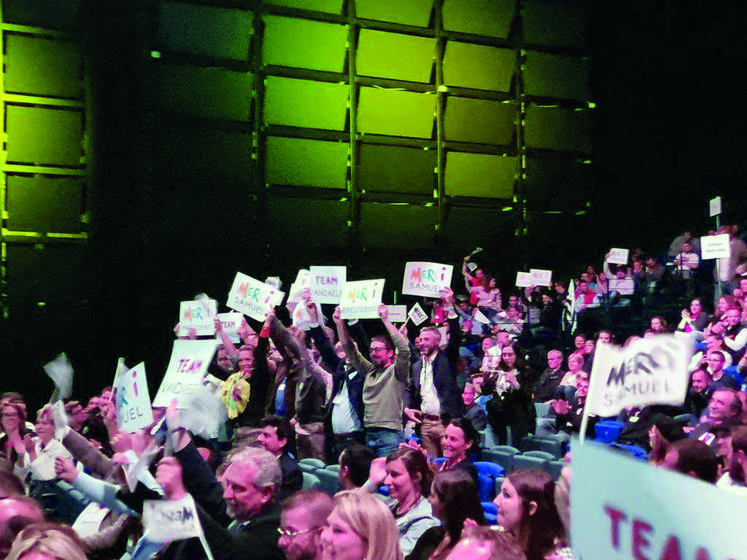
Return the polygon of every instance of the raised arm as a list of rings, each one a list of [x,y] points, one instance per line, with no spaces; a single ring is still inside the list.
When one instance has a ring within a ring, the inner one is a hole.
[[[402,382],[406,382],[409,378],[410,368],[410,352],[408,339],[403,335],[399,331],[388,319],[388,311],[386,305],[382,304],[378,306],[378,313],[396,348],[395,369],[395,377]]]

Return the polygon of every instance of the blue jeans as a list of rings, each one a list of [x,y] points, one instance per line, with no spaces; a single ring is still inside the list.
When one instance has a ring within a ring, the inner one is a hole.
[[[385,457],[393,453],[398,449],[400,444],[404,442],[404,436],[403,432],[385,428],[366,428],[366,445],[376,452],[377,457]]]

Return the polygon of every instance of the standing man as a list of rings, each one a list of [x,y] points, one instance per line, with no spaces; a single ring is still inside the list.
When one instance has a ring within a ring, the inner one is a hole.
[[[443,288],[443,298],[450,306],[445,309],[448,315],[449,333],[449,340],[445,350],[441,350],[441,332],[434,327],[426,327],[421,330],[420,337],[421,357],[413,366],[405,397],[405,414],[408,419],[420,425],[420,432],[423,446],[430,456],[438,457],[442,455],[441,440],[444,434],[444,424],[453,419],[460,418],[464,412],[464,404],[461,400],[456,378],[461,332],[454,308],[454,297],[450,288]]]
[[[382,304],[378,308],[378,314],[391,338],[383,336],[374,336],[370,343],[370,351],[371,361],[366,360],[355,347],[341,316],[341,310],[338,306],[334,313],[333,319],[337,327],[339,339],[347,357],[355,369],[364,376],[363,396],[364,412],[364,428],[367,446],[373,449],[379,457],[387,456],[395,451],[404,440],[402,429],[403,398],[409,373],[410,363],[410,351],[408,341],[389,320],[386,305]]]

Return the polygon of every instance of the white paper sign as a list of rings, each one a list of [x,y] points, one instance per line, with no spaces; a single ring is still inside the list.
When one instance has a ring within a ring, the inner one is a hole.
[[[745,558],[744,520],[747,516],[747,500],[685,475],[655,467],[595,445],[573,445],[573,480],[571,486],[571,515],[572,539],[575,558],[594,560],[662,559],[667,560],[741,560]]]
[[[242,323],[243,315],[240,313],[231,312],[233,313],[224,313],[218,314],[218,319],[220,320],[223,330],[231,341],[235,344],[239,344],[241,341],[238,333]]]
[[[148,539],[154,542],[167,542],[201,536],[201,529],[197,512],[193,499],[189,495],[179,500],[148,500],[143,503],[143,524],[147,531]]]
[[[117,409],[117,424],[119,428],[131,433],[152,424],[153,420],[151,405],[148,389],[145,366],[143,362],[118,377],[118,383],[113,388],[115,401]]]
[[[629,250],[620,248],[612,248],[609,253],[609,258],[608,256],[607,262],[613,264],[619,264],[623,265],[627,264],[629,255]]]
[[[516,281],[516,287],[527,287],[534,286],[535,282],[534,277],[531,272],[517,272]]]
[[[313,301],[317,303],[326,304],[339,304],[342,294],[342,287],[346,281],[346,266],[312,266],[309,271],[311,295]]]
[[[666,404],[679,405],[684,402],[689,378],[688,365],[690,361],[693,349],[691,341],[668,334],[639,339],[627,347],[619,348],[606,344],[598,345],[595,352],[588,395],[586,401],[586,413],[604,416],[614,416],[627,406],[644,406],[652,404]]]
[[[179,320],[180,328],[180,334],[186,334],[190,328],[194,328],[198,336],[213,335],[215,331],[214,320],[217,314],[217,304],[214,300],[205,298],[195,301],[184,301],[180,303],[180,316]]]
[[[297,304],[302,298],[303,292],[306,288],[310,288],[310,284],[311,280],[310,275],[310,271],[306,269],[302,269],[298,271],[296,279],[292,284],[289,293],[288,304]]]
[[[285,294],[277,289],[251,277],[238,272],[228,297],[227,306],[235,310],[245,314],[259,321],[264,321],[267,313],[275,306],[281,304]]]
[[[411,309],[408,316],[413,323],[418,326],[424,322],[428,317],[426,313],[417,302]]]
[[[702,259],[705,260],[720,258],[729,258],[730,256],[729,234],[718,234],[720,235],[705,236],[701,237],[701,251]]]
[[[552,282],[552,271],[548,270],[540,269],[530,269],[530,273],[533,277],[535,286],[550,286]]]
[[[453,269],[453,265],[446,265],[437,263],[423,262],[407,262],[405,268],[402,289],[402,294],[439,298],[441,297],[441,290],[450,286]]]
[[[218,342],[214,339],[192,340],[174,340],[171,358],[162,382],[153,402],[153,407],[167,407],[174,397],[183,402],[187,396],[201,386],[201,381],[206,372],[216,350]]]
[[[342,296],[340,304],[343,319],[353,319],[378,318],[378,307],[381,303],[385,279],[363,281],[347,282],[343,285]]]
[[[407,321],[408,314],[406,305],[388,305],[387,307],[389,320],[393,323],[403,323]]]
[[[709,209],[710,217],[714,217],[722,213],[722,201],[720,196],[709,201]]]
[[[489,325],[491,322],[479,309],[475,309],[475,311],[473,315],[473,319],[483,324]]]

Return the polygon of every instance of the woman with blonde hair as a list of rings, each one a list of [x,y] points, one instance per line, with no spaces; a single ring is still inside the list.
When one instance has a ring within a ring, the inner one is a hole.
[[[399,534],[392,514],[383,501],[373,495],[356,491],[343,491],[334,496],[335,507],[328,519],[321,535],[322,560],[402,560],[399,544]]]
[[[21,531],[16,538],[7,557],[7,560],[87,560],[82,543],[70,526],[59,523],[50,523],[44,522],[30,525]]]

